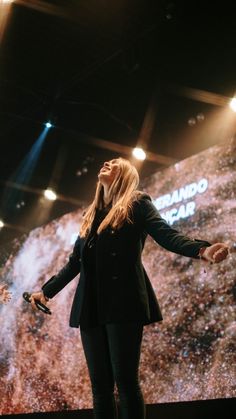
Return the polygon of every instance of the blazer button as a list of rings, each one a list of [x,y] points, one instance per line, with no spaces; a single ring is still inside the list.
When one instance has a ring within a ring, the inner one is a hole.
[[[111,230],[111,234],[114,234],[116,232],[113,230]]]
[[[116,252],[111,252],[111,256],[115,257],[117,254]]]
[[[118,278],[118,276],[117,275],[113,275],[112,278],[113,280],[117,280]]]

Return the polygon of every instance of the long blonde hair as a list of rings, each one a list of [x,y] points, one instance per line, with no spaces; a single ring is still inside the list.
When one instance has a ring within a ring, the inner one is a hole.
[[[119,174],[110,185],[109,192],[112,198],[112,207],[111,209],[100,225],[97,231],[98,234],[109,226],[114,229],[118,229],[123,225],[125,221],[132,222],[130,215],[133,200],[136,198],[137,194],[135,192],[139,183],[139,177],[137,169],[127,160],[122,158],[115,159],[119,165]],[[80,230],[80,236],[85,237],[88,233],[90,229],[96,213],[96,209],[102,209],[104,205],[103,195],[104,197],[104,191],[102,183],[98,180],[94,200],[85,212],[83,221]]]

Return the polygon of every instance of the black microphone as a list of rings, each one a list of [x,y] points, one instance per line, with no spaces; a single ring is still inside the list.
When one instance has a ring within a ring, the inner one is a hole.
[[[52,313],[50,309],[39,301],[39,300],[36,299],[34,300],[37,307],[37,308],[46,314],[50,314],[51,315]],[[31,302],[30,300],[31,294],[27,292],[24,292],[23,295],[24,300],[28,302],[28,303],[32,303]]]

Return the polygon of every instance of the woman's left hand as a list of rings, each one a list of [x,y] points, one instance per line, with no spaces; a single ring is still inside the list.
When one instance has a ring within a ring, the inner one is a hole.
[[[213,263],[218,263],[224,260],[228,256],[229,252],[229,246],[224,243],[216,243],[210,246],[205,249],[201,256],[205,259]]]

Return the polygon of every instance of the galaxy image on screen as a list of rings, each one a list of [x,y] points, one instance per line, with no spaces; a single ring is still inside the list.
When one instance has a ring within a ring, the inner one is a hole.
[[[156,207],[169,224],[184,234],[194,238],[206,240],[212,243],[225,241],[230,247],[230,256],[220,264],[211,264],[172,253],[162,248],[148,236],[143,254],[143,262],[158,298],[164,318],[162,322],[145,326],[140,369],[141,384],[146,403],[163,403],[236,397],[235,371],[236,327],[235,313],[236,293],[235,277],[236,267],[236,241],[235,236],[236,212],[236,140],[230,139],[179,162],[162,171],[157,172],[145,179],[143,190],[150,194]],[[78,233],[84,208],[81,207],[14,240],[5,262],[1,267],[1,282],[7,283],[13,297],[9,304],[0,306],[0,414],[14,414],[91,408],[92,404],[89,378],[81,343],[79,329],[70,328],[68,324],[72,299],[80,275],[50,301],[51,317],[33,309],[22,299],[22,293],[40,290],[43,283],[66,263]]]

